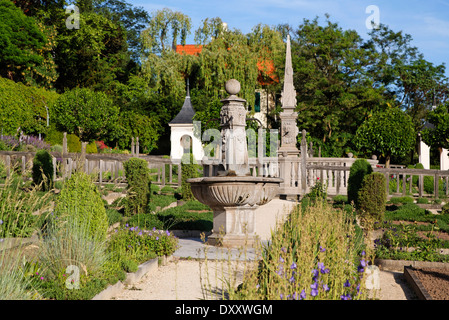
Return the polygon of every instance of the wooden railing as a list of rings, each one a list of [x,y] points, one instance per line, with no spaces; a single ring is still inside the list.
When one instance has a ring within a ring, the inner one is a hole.
[[[125,174],[123,164],[126,160],[130,159],[133,155],[121,154],[86,154],[83,162],[80,153],[69,153],[63,156],[58,152],[51,152],[54,170],[53,175],[54,180],[70,178],[73,171],[82,169],[85,173],[97,173],[98,178],[97,182],[101,184],[106,183],[126,182]],[[139,157],[147,161],[152,176],[154,177],[152,183],[163,186],[167,185],[177,187],[181,185],[181,167],[178,162],[172,161],[161,156],[155,156],[139,155]],[[35,152],[0,151],[0,159],[6,164],[6,174],[8,178],[11,175],[13,168],[19,168],[25,178],[26,171],[31,169]]]
[[[319,180],[327,186],[328,196],[346,195],[347,191],[350,167],[356,158],[329,158],[307,157],[305,163],[301,157],[263,157],[259,158],[248,158],[251,176],[276,177],[283,177],[284,181],[281,185],[281,194],[298,195],[305,195]],[[60,152],[52,152],[54,169],[53,176],[55,180],[69,178],[73,171],[81,168],[88,173],[98,173],[98,183],[109,183],[126,182],[123,163],[133,155],[119,154],[86,154],[83,167],[81,163],[81,155],[77,153],[69,153],[63,157]],[[387,182],[386,193],[409,195],[421,197],[430,195],[424,191],[424,176],[433,176],[434,189],[432,197],[439,198],[439,184],[443,184],[444,196],[449,197],[449,171],[418,169],[409,169],[399,165],[389,168],[378,165],[376,160],[368,160],[371,164],[373,171],[383,173]],[[158,156],[139,155],[139,158],[146,160],[152,176],[152,183],[163,186],[181,187],[181,168],[180,161],[175,161],[169,158]],[[19,167],[21,172],[24,173],[31,168],[35,152],[0,151],[0,157],[6,165],[7,177],[11,174],[13,167]],[[203,176],[213,176],[217,174],[219,159],[204,159],[196,162],[203,166]],[[412,185],[413,176],[418,176],[418,192],[413,192]],[[390,180],[394,178],[396,182],[394,190],[390,190]]]

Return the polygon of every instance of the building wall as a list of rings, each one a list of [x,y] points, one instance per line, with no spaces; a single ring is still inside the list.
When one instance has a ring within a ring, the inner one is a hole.
[[[200,139],[194,136],[193,125],[186,125],[184,126],[171,126],[171,134],[170,138],[171,142],[171,151],[170,155],[172,159],[179,160],[183,157],[184,149],[181,143],[181,138],[185,135],[190,136],[191,140],[192,148],[192,152],[195,159],[200,160],[204,157],[204,153]]]

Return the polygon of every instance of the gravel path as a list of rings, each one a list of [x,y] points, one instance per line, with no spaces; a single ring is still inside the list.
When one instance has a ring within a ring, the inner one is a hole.
[[[241,282],[242,276],[242,261],[238,265],[234,262],[230,262],[175,259],[166,265],[158,268],[156,273],[146,276],[138,283],[134,285],[126,287],[120,294],[112,298],[115,300],[201,300],[220,299],[224,297],[223,289],[226,288],[221,279],[234,279],[236,285]],[[380,271],[380,293],[375,294],[377,299],[384,300],[413,300],[417,298],[408,286],[401,272]],[[233,273],[233,277],[228,276]]]
[[[139,283],[126,287],[121,293],[113,298],[115,300],[199,300],[222,299],[227,287],[221,279],[235,279],[236,284],[240,283],[243,275],[242,262],[238,264],[235,262],[224,262],[216,260],[191,260],[175,259],[166,265],[159,267],[155,273],[144,276]],[[231,273],[234,276],[230,277]]]

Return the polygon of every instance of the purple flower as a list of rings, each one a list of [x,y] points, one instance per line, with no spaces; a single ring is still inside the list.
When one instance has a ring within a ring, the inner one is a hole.
[[[320,247],[320,252],[324,252],[327,250],[321,246]]]
[[[329,291],[330,290],[327,284],[323,284],[323,286],[322,286],[325,292]]]
[[[279,260],[282,264],[284,261],[285,260],[281,257],[280,256]]]
[[[296,269],[297,267],[297,265],[294,261],[290,267],[290,269]]]
[[[350,287],[350,283],[349,280],[346,280],[345,284],[344,282],[344,287]]]
[[[314,298],[317,294],[318,296],[318,283],[316,282],[314,283],[310,286],[312,290],[311,289],[311,294]]]
[[[300,298],[301,300],[306,298],[306,294],[304,289],[303,289],[300,294]]]
[[[289,280],[290,284],[291,283],[295,282],[295,279],[293,275],[292,275],[290,279]]]
[[[342,295],[340,296],[341,300],[351,300],[351,296],[349,293],[345,295]]]

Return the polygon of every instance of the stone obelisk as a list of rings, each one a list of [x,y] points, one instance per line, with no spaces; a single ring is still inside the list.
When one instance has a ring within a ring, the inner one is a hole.
[[[298,148],[296,147],[297,137],[299,131],[297,127],[296,120],[298,115],[295,111],[297,101],[296,98],[296,92],[293,83],[293,71],[291,55],[290,35],[287,36],[286,56],[285,71],[283,88],[281,100],[283,110],[280,114],[281,124],[281,142],[279,150],[279,154],[284,157],[289,156],[298,156],[299,152]]]

